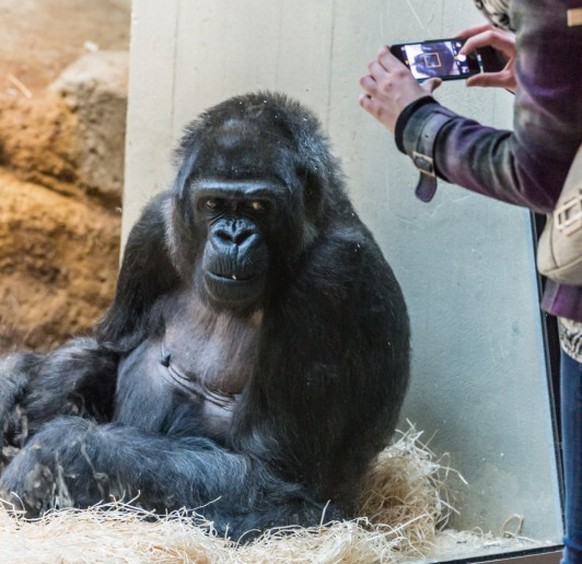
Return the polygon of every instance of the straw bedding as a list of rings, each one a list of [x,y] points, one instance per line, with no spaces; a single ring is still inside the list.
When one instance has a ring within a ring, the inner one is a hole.
[[[128,504],[111,504],[88,510],[67,509],[53,512],[36,521],[26,521],[11,517],[0,508],[0,561],[5,562],[53,562],[66,563],[81,562],[172,563],[177,562],[218,563],[360,563],[383,562],[388,563],[420,558],[433,548],[438,531],[446,522],[453,509],[447,500],[445,482],[449,469],[442,458],[437,461],[431,451],[420,442],[420,433],[411,425],[393,444],[382,452],[369,475],[362,497],[361,517],[352,521],[338,522],[315,528],[295,530],[271,530],[252,543],[239,545],[213,535],[211,523],[194,527],[184,515],[175,512],[162,519],[153,519],[151,515]]]

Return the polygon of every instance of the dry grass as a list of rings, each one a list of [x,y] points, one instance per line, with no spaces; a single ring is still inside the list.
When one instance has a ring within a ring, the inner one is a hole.
[[[361,518],[309,529],[268,531],[257,540],[245,545],[238,545],[215,535],[209,522],[203,526],[193,526],[185,514],[173,513],[162,519],[152,519],[150,514],[130,505],[112,504],[89,510],[66,510],[54,511],[35,521],[27,521],[10,517],[4,510],[0,510],[0,560],[4,563],[49,563],[105,562],[128,563],[175,563],[184,562],[207,563],[346,563],[397,562],[408,559],[420,558],[432,549],[439,528],[445,524],[452,510],[446,496],[445,481],[450,469],[419,441],[421,433],[412,427],[382,453],[370,474],[363,496]]]

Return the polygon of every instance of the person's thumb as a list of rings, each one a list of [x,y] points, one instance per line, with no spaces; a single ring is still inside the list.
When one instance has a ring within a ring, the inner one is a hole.
[[[441,79],[437,77],[433,77],[426,80],[422,82],[422,88],[426,90],[427,92],[431,93],[442,84],[442,79]]]

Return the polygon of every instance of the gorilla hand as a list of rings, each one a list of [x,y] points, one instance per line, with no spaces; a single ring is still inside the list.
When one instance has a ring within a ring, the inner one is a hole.
[[[0,428],[2,432],[2,449],[0,457],[0,470],[10,459],[15,448],[22,447],[28,436],[28,423],[26,413],[21,404],[24,398],[30,380],[34,375],[40,356],[33,353],[18,353],[9,355],[0,359]]]
[[[94,492],[85,491],[81,497],[78,492],[74,492],[75,498],[99,498],[104,489],[100,487],[105,477],[94,472],[89,459],[84,453],[86,448],[85,438],[89,430],[95,426],[88,421],[78,417],[63,417],[46,426],[30,440],[7,467],[0,480],[0,496],[6,505],[16,512],[23,511],[27,517],[35,517],[53,508],[69,507],[73,505],[72,491],[81,487],[85,490],[92,488]],[[89,474],[93,479],[87,479]]]

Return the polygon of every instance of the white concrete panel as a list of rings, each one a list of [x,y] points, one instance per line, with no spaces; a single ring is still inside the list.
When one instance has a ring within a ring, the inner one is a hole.
[[[175,139],[171,127],[174,109],[175,53],[177,41],[178,7],[177,2],[159,2],[151,0],[133,0],[130,52],[129,93],[127,128],[125,186],[123,201],[123,222],[122,239],[125,240],[129,231],[148,199],[155,193],[167,187],[171,180],[170,153]]]
[[[433,438],[435,452],[450,452],[451,464],[469,481],[469,487],[459,486],[457,527],[498,531],[507,517],[517,513],[525,517],[523,535],[557,543],[561,540],[561,521],[552,429],[528,212],[489,200],[442,182],[433,203],[423,205],[412,194],[418,176],[408,158],[398,152],[390,135],[358,107],[358,81],[381,44],[454,35],[459,29],[483,21],[469,0],[319,0],[287,0],[231,2],[224,0],[134,0],[124,231],[132,222],[148,196],[172,181],[167,157],[183,126],[201,110],[232,95],[259,89],[281,90],[311,106],[328,129],[335,153],[342,158],[352,197],[363,219],[368,223],[401,281],[411,312],[414,351],[413,382],[404,414]],[[435,94],[442,103],[487,124],[510,128],[512,99],[509,93],[467,88],[461,81],[445,83]]]
[[[175,95],[176,112],[173,127],[177,136],[185,124],[200,111],[222,99],[253,90],[280,90],[300,99],[313,101],[316,96],[320,100],[315,109],[324,110],[328,107],[329,63],[333,2],[323,1],[315,4],[306,0],[271,2],[249,0],[244,3],[244,9],[233,9],[233,4],[227,0],[218,0],[214,2],[183,0],[180,4],[178,36],[191,38],[178,43],[175,64],[177,69]]]

